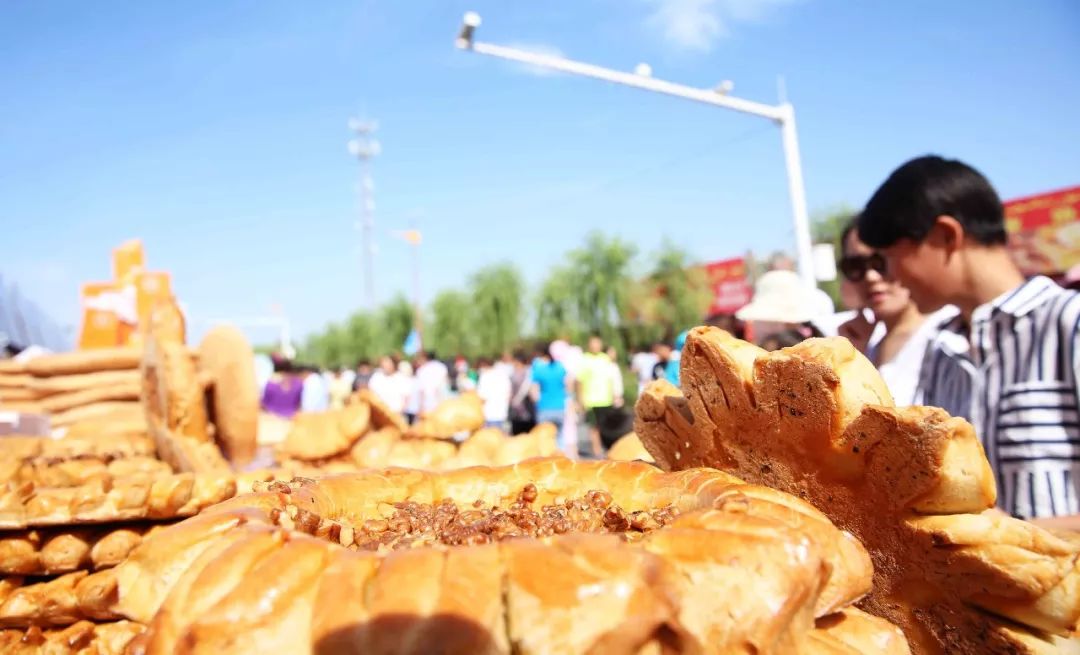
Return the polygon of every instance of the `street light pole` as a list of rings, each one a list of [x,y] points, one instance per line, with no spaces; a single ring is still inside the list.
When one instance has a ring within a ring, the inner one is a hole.
[[[812,246],[793,106],[788,101],[775,106],[733,97],[727,94],[731,86],[725,85],[717,89],[700,89],[653,78],[649,66],[639,65],[638,72],[623,72],[560,57],[475,41],[474,34],[481,21],[477,14],[468,11],[464,18],[462,28],[455,42],[457,48],[503,59],[596,79],[703,103],[771,120],[781,128],[792,213],[799,276],[809,285],[816,287],[812,254]]]

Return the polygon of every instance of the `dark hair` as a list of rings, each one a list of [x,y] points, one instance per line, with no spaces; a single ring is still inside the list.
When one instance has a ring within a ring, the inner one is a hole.
[[[851,218],[841,233],[839,245],[840,245],[840,256],[842,257],[847,251],[847,243],[850,235],[858,229],[861,214],[857,214]]]
[[[534,348],[534,354],[539,357],[550,357],[550,343],[542,342],[538,342]]]
[[[519,348],[514,350],[512,355],[514,360],[518,362],[523,364],[527,364],[529,360],[524,350]]]
[[[1002,245],[1007,239],[1003,207],[999,196],[986,178],[978,171],[965,163],[936,156],[924,156],[907,162],[894,171],[869,200],[858,221],[859,238],[872,248],[890,247],[902,239],[924,240],[938,217],[944,215],[953,216],[962,226],[967,236],[981,245]]]
[[[477,360],[476,368],[487,367],[491,367],[493,364],[491,358],[486,357],[482,357]]]
[[[768,350],[777,350],[799,344],[807,338],[797,329],[787,329],[769,335],[762,340],[762,347]]]

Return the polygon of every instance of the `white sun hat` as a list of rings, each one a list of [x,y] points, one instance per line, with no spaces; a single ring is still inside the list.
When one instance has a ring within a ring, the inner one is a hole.
[[[736,312],[736,317],[743,321],[749,321],[800,324],[813,321],[821,316],[822,310],[820,300],[795,272],[786,270],[774,270],[764,274],[757,280],[752,301]]]

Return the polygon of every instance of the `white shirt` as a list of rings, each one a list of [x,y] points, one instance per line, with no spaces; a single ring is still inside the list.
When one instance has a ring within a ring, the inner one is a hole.
[[[956,308],[949,306],[927,316],[923,323],[912,334],[890,361],[878,365],[878,369],[892,395],[897,406],[903,407],[915,404],[916,392],[923,361],[928,345],[936,334],[941,323],[957,315]],[[872,360],[886,331],[880,322],[875,326],[874,335],[871,339],[868,355]]]
[[[997,479],[998,505],[1008,513],[1025,518],[1080,514],[1080,336],[1080,294],[1062,289],[1050,279],[1039,276],[974,310],[969,327],[960,316],[944,323],[927,350],[916,399],[923,404],[941,407],[955,416],[967,418],[975,427]]]
[[[644,386],[650,383],[653,379],[653,370],[660,359],[655,353],[649,352],[638,352],[633,355],[631,359],[631,368],[638,378],[640,386]]]
[[[512,387],[510,378],[500,369],[490,368],[480,372],[477,383],[477,393],[483,401],[483,410],[485,421],[494,422],[505,422],[508,417]]]
[[[417,369],[415,376],[418,398],[418,411],[422,414],[433,411],[448,395],[449,385],[449,371],[444,363],[432,360],[425,363]]]
[[[406,408],[406,404],[413,391],[413,384],[412,377],[399,371],[389,375],[380,369],[375,371],[370,378],[368,388],[373,393],[392,411],[398,413],[403,413]]]

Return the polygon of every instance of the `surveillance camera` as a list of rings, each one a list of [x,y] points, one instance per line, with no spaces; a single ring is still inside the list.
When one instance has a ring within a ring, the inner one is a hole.
[[[732,91],[734,87],[734,83],[730,80],[724,80],[719,84],[715,87],[714,91],[719,94],[724,95],[728,94]]]
[[[481,23],[481,18],[477,13],[469,11],[465,13],[461,30],[458,37],[455,42],[456,46],[460,49],[466,49],[471,48],[473,41],[473,37],[475,30]]]

